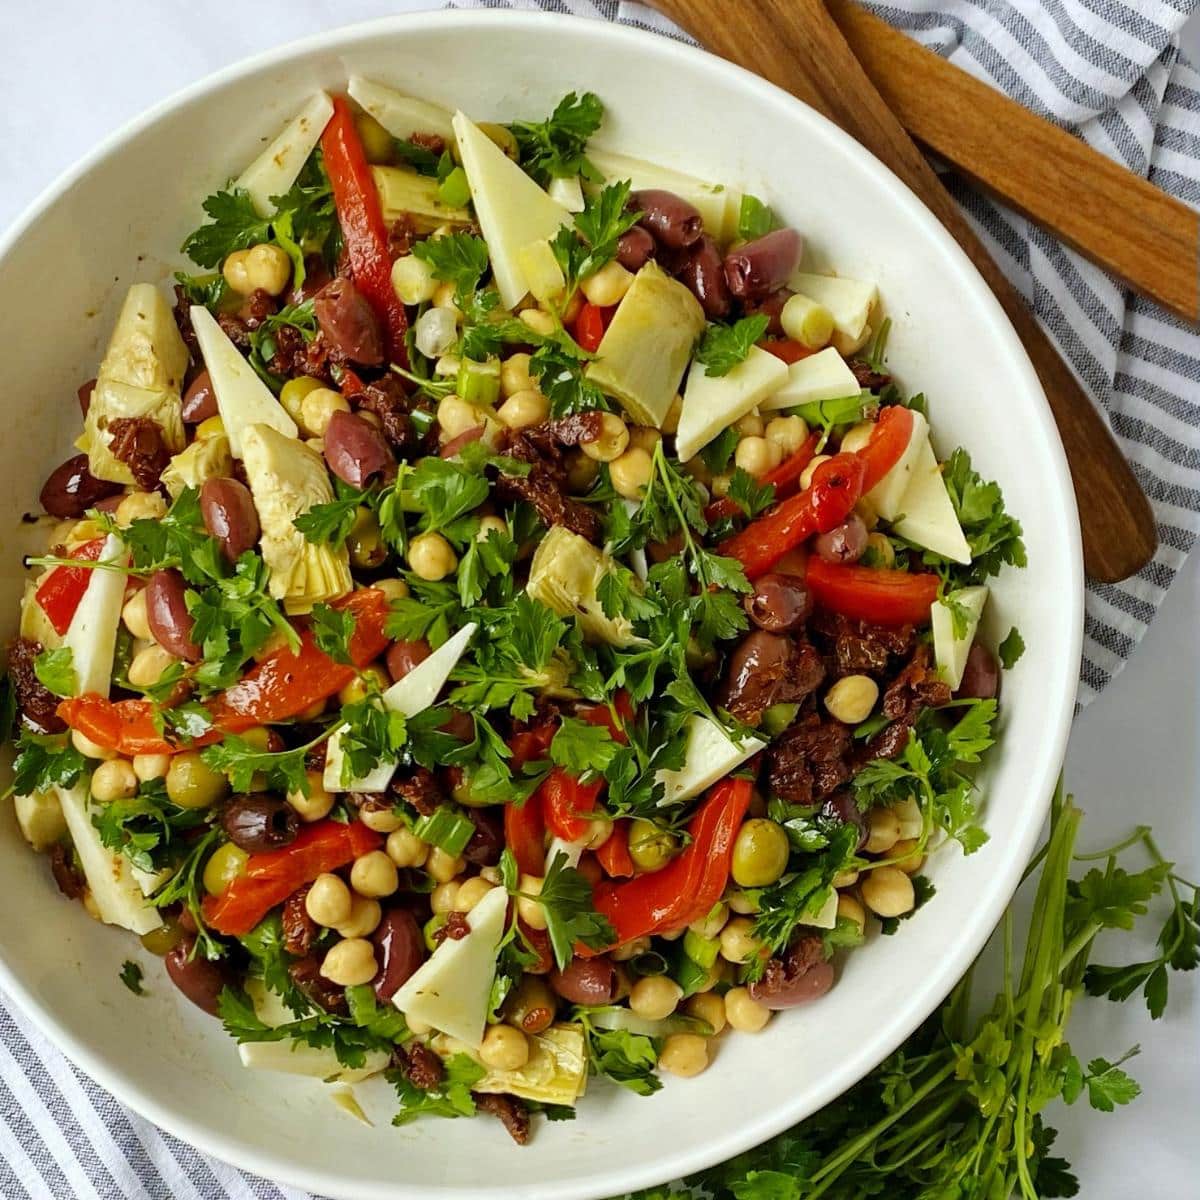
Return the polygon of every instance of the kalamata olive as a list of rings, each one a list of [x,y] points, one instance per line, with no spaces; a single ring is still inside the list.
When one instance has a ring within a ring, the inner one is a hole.
[[[472,427],[452,438],[443,445],[439,452],[439,456],[444,459],[450,459],[456,457],[466,445],[482,439],[486,431],[486,426],[482,424]]]
[[[470,742],[474,738],[475,729],[472,717],[465,711],[461,709],[449,709],[450,714],[447,720],[440,726],[440,730],[462,741]]]
[[[504,846],[504,837],[502,819],[498,814],[500,810],[478,807],[467,807],[464,814],[471,820],[475,827],[474,833],[462,853],[463,858],[468,862],[481,866],[493,866],[499,862]]]
[[[785,1009],[813,1000],[828,992],[834,981],[834,971],[831,963],[825,961],[822,940],[819,936],[806,935],[798,940],[781,959],[773,959],[768,962],[762,978],[750,985],[750,995],[755,1001],[773,1010]]]
[[[313,297],[314,313],[321,330],[328,342],[352,361],[364,365],[374,366],[382,364],[384,357],[383,339],[379,321],[370,303],[349,279],[338,277],[327,284]]]
[[[93,378],[86,382],[77,389],[77,395],[83,417],[87,415],[97,380]]]
[[[803,625],[812,612],[813,600],[811,592],[803,578],[793,575],[770,573],[755,580],[754,592],[744,597],[743,604],[748,615],[759,628],[774,633],[791,631]]]
[[[195,953],[196,938],[188,934],[164,957],[165,968],[172,981],[189,1000],[210,1015],[217,1016],[219,998],[227,980],[224,973],[218,965],[204,957],[202,953]]]
[[[794,645],[789,637],[757,629],[745,637],[730,655],[721,702],[726,709],[742,720],[754,722],[774,702],[782,682],[788,675],[794,656]]]
[[[67,460],[52,472],[41,489],[40,502],[43,508],[48,514],[61,519],[81,517],[99,501],[123,491],[122,484],[96,478],[88,471],[88,458],[86,454],[79,454]]]
[[[146,587],[146,606],[148,623],[152,635],[159,645],[178,658],[195,662],[202,657],[200,648],[191,638],[194,620],[187,608],[185,596],[186,587],[182,574],[172,569],[162,569],[152,575]]]
[[[389,648],[386,655],[386,664],[393,681],[397,682],[432,653],[431,645],[424,639],[412,641],[397,640]]]
[[[719,319],[728,315],[732,306],[732,299],[726,282],[724,269],[719,250],[711,237],[704,235],[692,248],[688,258],[678,273],[678,278],[696,297],[708,318]]]
[[[199,501],[204,525],[209,534],[220,543],[222,553],[230,563],[237,561],[241,554],[255,546],[259,538],[260,524],[257,511],[250,490],[243,484],[230,476],[206,479],[201,488]]]
[[[616,965],[606,954],[590,958],[573,958],[566,969],[553,971],[548,982],[555,993],[573,1003],[585,1005],[598,1005],[611,1003],[620,992],[620,981]]]
[[[304,263],[305,269],[304,283],[298,288],[293,288],[288,297],[288,302],[294,305],[300,304],[314,297],[329,282],[331,277],[323,256],[319,254],[305,255]]]
[[[784,285],[799,264],[803,248],[803,242],[798,232],[789,228],[774,231],[746,244],[725,256],[724,273],[730,292],[741,300],[760,300]]]
[[[1000,683],[1000,675],[996,658],[988,648],[977,640],[970,647],[959,687],[954,694],[958,699],[991,699],[997,696]]]
[[[654,239],[649,232],[639,226],[634,226],[618,239],[617,261],[629,271],[636,272],[649,260],[655,257],[656,247]]]
[[[756,303],[748,303],[744,306],[745,316],[764,315],[768,317],[768,324],[765,332],[767,336],[780,336],[784,333],[781,321],[782,310],[788,299],[795,294],[791,289],[784,287],[772,292]]]
[[[217,401],[208,370],[204,369],[200,371],[188,386],[182,398],[182,418],[186,423],[197,424],[218,415]]]
[[[814,544],[816,551],[820,558],[829,563],[848,564],[856,562],[866,550],[869,535],[863,520],[855,512],[845,522],[831,530],[818,536]]]
[[[246,852],[255,853],[278,849],[293,843],[301,826],[296,810],[283,800],[266,793],[256,793],[237,796],[231,800],[222,813],[222,824],[231,841]]]
[[[362,488],[375,477],[386,479],[394,475],[396,468],[395,458],[381,430],[360,416],[346,411],[334,411],[324,436],[324,457],[332,473],[353,487]]]
[[[425,959],[424,937],[412,912],[403,908],[392,908],[385,912],[372,938],[376,948],[376,958],[380,965],[373,982],[377,997],[388,1002],[417,969]]]
[[[672,192],[661,189],[648,189],[631,193],[630,204],[642,213],[639,224],[665,246],[672,248],[680,248],[693,245],[700,237],[704,226],[700,212],[691,203]]]
[[[867,840],[868,832],[865,814],[859,808],[852,793],[847,789],[842,789],[827,797],[822,804],[820,811],[822,816],[843,823],[855,824],[859,830],[859,842],[856,849],[860,849]]]

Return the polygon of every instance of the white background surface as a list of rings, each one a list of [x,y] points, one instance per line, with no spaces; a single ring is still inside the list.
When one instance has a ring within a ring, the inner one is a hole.
[[[259,0],[252,4],[123,0],[121,4],[29,0],[5,6],[6,62],[0,77],[0,228],[7,224],[62,170],[126,120],[195,79],[249,54],[335,25],[426,6],[415,0]],[[1200,866],[1200,560],[1192,558],[1130,667],[1077,722],[1066,767],[1066,783],[1088,815],[1082,834],[1086,848],[1109,843],[1138,822],[1152,823],[1163,849],[1193,879]],[[1048,1116],[1061,1131],[1059,1148],[1075,1165],[1086,1200],[1107,1200],[1134,1195],[1179,1200],[1198,1195],[1196,1133],[1200,1119],[1200,989],[1197,974],[1172,981],[1172,1004],[1167,1018],[1152,1024],[1137,1003],[1084,1002],[1077,1010],[1071,1038],[1081,1059],[1101,1053],[1113,1057],[1138,1042],[1144,1050],[1131,1069],[1145,1090],[1139,1102],[1113,1117],[1056,1109]],[[54,321],[53,280],[48,278],[44,295],[30,301],[46,304],[47,319]],[[1200,28],[1194,20],[1184,41],[1200,59]],[[52,403],[61,398],[32,396],[30,403]]]

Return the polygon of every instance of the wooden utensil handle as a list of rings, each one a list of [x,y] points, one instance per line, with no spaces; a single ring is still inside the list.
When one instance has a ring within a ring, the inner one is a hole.
[[[928,206],[954,236],[999,299],[1021,339],[1040,378],[1056,420],[1071,469],[1082,525],[1085,568],[1093,578],[1111,583],[1137,572],[1152,557],[1157,539],[1152,510],[1106,424],[1052,346],[1018,294],[988,254],[933,171],[874,88],[820,0],[760,0],[733,13],[723,0],[656,0],[654,5],[718,54],[758,74],[795,95],[836,122],[888,166]]]
[[[1143,295],[1195,323],[1200,317],[1200,214],[1087,145],[1077,137],[1043,119],[848,0],[827,0],[827,7],[868,76],[892,112],[911,135],[976,182]]]

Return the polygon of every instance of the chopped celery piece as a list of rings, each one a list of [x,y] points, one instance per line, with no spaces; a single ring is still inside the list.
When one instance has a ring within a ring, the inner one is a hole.
[[[460,166],[454,168],[440,183],[438,189],[438,197],[441,202],[453,208],[463,208],[470,202],[470,191],[465,170]]]
[[[716,960],[720,944],[717,938],[708,938],[701,935],[689,928],[685,933],[683,941],[683,949],[688,958],[701,967],[707,969],[712,967]]]
[[[458,395],[467,402],[480,407],[491,407],[499,397],[500,389],[500,362],[498,358],[490,358],[483,362],[466,359],[461,361],[457,377],[456,388]]]

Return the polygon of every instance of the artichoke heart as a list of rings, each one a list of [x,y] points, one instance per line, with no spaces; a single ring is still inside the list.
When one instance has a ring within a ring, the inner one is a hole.
[[[578,1025],[556,1024],[540,1034],[529,1036],[530,1054],[526,1065],[516,1070],[490,1069],[487,1075],[472,1087],[474,1091],[482,1093],[505,1093],[542,1103],[572,1106],[585,1094],[588,1076],[588,1065],[583,1032]]]
[[[330,601],[348,593],[353,586],[346,548],[335,551],[329,544],[312,544],[294,527],[294,520],[314,506],[333,501],[333,492],[323,460],[313,449],[265,424],[250,425],[242,433],[243,462],[261,525],[261,551],[270,573],[269,592],[290,614],[308,613],[315,604]]]
[[[222,433],[198,439],[180,453],[175,455],[161,476],[161,481],[173,498],[177,498],[186,488],[199,489],[208,479],[233,476],[233,458],[228,436]]]
[[[552,527],[535,551],[531,564],[527,590],[528,594],[562,616],[577,615],[586,637],[624,648],[636,642],[631,623],[626,617],[607,617],[597,595],[600,580],[616,565],[613,559],[582,537],[561,526]]]
[[[111,455],[109,425],[119,418],[150,418],[160,427],[165,445],[172,451],[182,451],[186,441],[182,418],[181,389],[189,357],[169,306],[152,284],[135,284],[129,290],[99,370],[82,433],[75,445],[89,456],[89,471],[99,479],[130,484],[136,482],[128,466]]]

